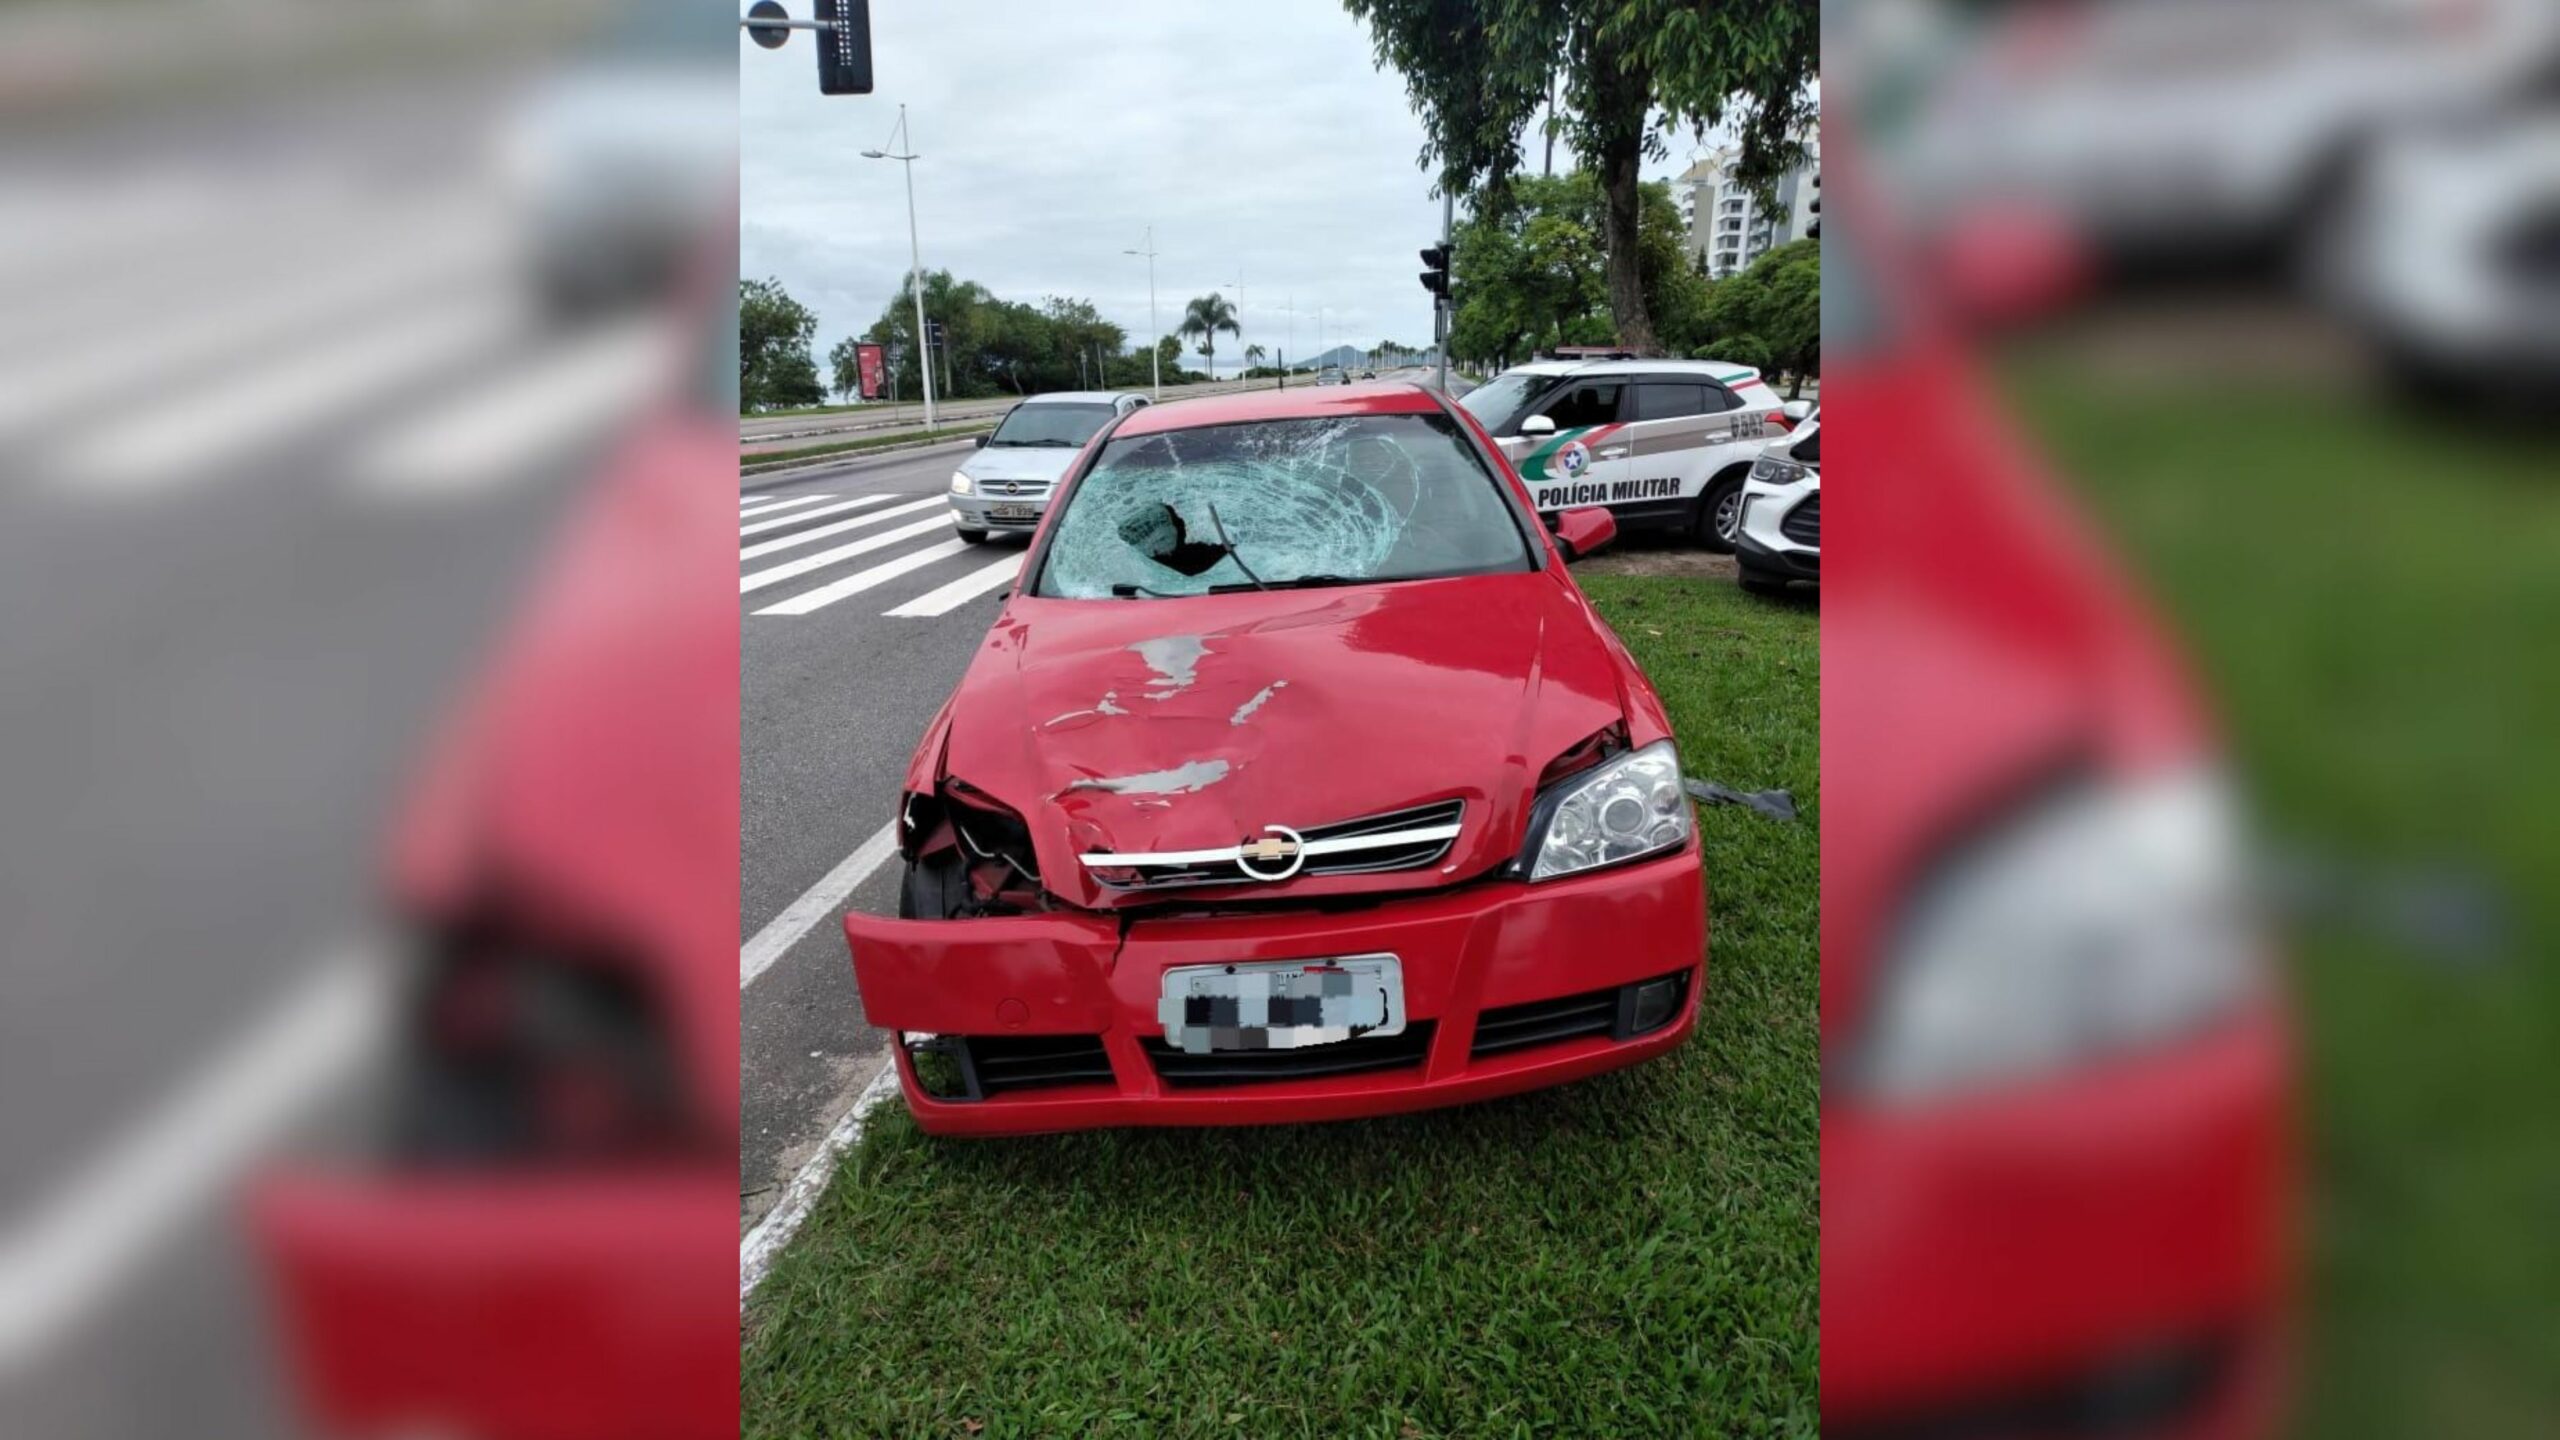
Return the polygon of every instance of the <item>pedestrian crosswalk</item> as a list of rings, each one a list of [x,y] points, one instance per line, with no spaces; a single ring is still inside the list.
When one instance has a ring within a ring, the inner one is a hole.
[[[945,615],[1007,586],[1019,572],[1026,552],[1015,544],[971,545],[955,536],[945,496],[938,491],[923,494],[815,492],[785,496],[749,496],[741,498],[741,594],[748,597],[751,617],[803,616],[829,610],[856,596],[893,588],[895,603],[877,613],[885,619],[928,619]],[[839,537],[843,542],[810,552],[806,547]],[[765,557],[803,551],[765,565],[756,563]],[[759,593],[780,588],[780,599]]]
[[[0,163],[0,225],[28,244],[0,246],[0,465],[25,492],[54,501],[113,502],[260,483],[333,491],[366,505],[407,506],[453,500],[561,474],[668,391],[682,356],[681,320],[668,306],[566,323],[537,303],[521,227],[498,188],[474,176],[389,197],[287,167],[241,180],[242,193],[215,197],[201,187],[87,180],[70,189]],[[120,267],[108,259],[131,251],[150,258]],[[119,221],[100,228],[91,211]]]

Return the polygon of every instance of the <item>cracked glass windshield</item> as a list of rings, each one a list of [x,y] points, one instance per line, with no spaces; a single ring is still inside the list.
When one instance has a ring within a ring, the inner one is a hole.
[[[1435,413],[1288,420],[1208,427],[1113,440],[1068,498],[1034,594],[1056,598],[1157,598],[1241,590],[1404,580],[1531,569],[1532,553],[1512,508],[1451,417]]]
[[[989,447],[1081,447],[1115,412],[1108,404],[1025,404],[1011,411],[989,439]]]

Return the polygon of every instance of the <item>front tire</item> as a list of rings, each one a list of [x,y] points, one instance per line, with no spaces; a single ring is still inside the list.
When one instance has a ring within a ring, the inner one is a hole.
[[[1740,528],[1741,491],[1748,470],[1738,468],[1722,473],[1712,480],[1700,499],[1698,515],[1694,523],[1695,538],[1701,546],[1714,553],[1730,553],[1734,551]]]
[[[989,543],[990,535],[989,530],[960,528],[957,531],[958,536],[963,542],[974,545],[983,545]]]

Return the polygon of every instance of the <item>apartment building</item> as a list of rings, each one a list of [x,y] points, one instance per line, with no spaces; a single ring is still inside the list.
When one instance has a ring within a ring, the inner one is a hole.
[[[1739,271],[1768,250],[1809,234],[1812,228],[1819,196],[1819,151],[1779,179],[1771,205],[1765,206],[1731,175],[1739,152],[1729,145],[1703,154],[1672,182],[1687,228],[1689,250],[1710,276],[1720,278]]]

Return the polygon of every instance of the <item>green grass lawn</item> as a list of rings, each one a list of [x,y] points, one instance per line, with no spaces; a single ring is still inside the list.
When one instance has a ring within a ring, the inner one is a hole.
[[[1687,772],[1745,788],[1789,788],[1805,817],[1791,826],[1723,806],[1702,811],[1711,898],[1709,983],[1701,1029],[1684,1048],[1653,1064],[1541,1094],[1417,1117],[1258,1131],[1111,1132],[1010,1142],[933,1142],[894,1105],[845,1161],[827,1195],[750,1307],[743,1371],[743,1433],[753,1436],[1134,1435],[1369,1437],[1814,1434],[1818,1391],[1818,615],[1810,605],[1761,602],[1721,582],[1596,576],[1585,587],[1647,668],[1672,711]]]
[[[2504,945],[2467,959],[2337,914],[2304,916],[2291,945],[2305,1031],[2310,1165],[2304,1433],[2323,1435],[2560,1434],[2560,1089],[2560,584],[2560,445],[2309,387],[2131,386],[2037,355],[2012,369],[2026,417],[2187,641],[2276,845],[2340,866],[2355,897],[2388,896],[2388,876],[2460,875],[2503,896],[2510,924]]]

